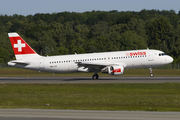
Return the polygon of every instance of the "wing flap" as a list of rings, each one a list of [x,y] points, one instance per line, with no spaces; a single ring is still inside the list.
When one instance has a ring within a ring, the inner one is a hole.
[[[96,66],[107,66],[109,64],[105,63],[101,63],[91,62],[77,62],[78,65],[83,65]]]
[[[126,64],[122,62],[116,63],[105,63],[91,62],[77,62],[78,65],[83,66],[83,65],[86,66],[104,66],[104,67],[108,66],[112,66],[121,65],[125,67],[126,67]]]

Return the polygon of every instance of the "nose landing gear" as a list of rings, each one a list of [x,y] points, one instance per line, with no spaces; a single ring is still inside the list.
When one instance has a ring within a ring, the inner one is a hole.
[[[149,68],[150,72],[150,77],[153,77],[154,75],[152,72],[152,68]]]

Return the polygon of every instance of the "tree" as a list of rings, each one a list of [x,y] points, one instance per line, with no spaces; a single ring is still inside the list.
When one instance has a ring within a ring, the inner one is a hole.
[[[145,41],[147,37],[146,35],[146,31],[145,26],[146,28],[145,23],[142,19],[132,18],[131,17],[130,21],[128,21],[127,25],[129,29],[129,30],[134,31],[139,35],[143,37],[144,39]]]
[[[50,13],[44,14],[38,13],[34,15],[23,16],[15,14],[12,16],[4,15],[0,15],[0,35],[1,37],[0,42],[1,46],[0,59],[1,62],[6,62],[13,58],[14,56],[12,48],[8,39],[7,32],[18,32],[28,43],[38,53],[44,55],[72,54],[75,52],[79,53],[92,52],[100,52],[137,49],[143,49],[147,47],[155,49],[159,49],[165,52],[174,56],[176,62],[180,62],[180,58],[177,56],[180,56],[180,22],[179,20],[180,14],[176,14],[174,10],[146,10],[144,9],[139,12],[129,11],[122,11],[118,12],[117,10],[107,11],[94,11],[81,13],[71,12]],[[4,56],[4,53],[8,55]]]
[[[132,50],[143,49],[147,47],[146,43],[145,42],[142,37],[138,35],[133,31],[126,31],[126,32],[121,34],[121,39],[118,41],[121,42],[121,46],[120,50]]]
[[[158,19],[155,19],[148,27],[148,46],[151,48],[163,50],[163,49],[167,48],[167,39],[170,34],[169,34],[172,28],[172,27],[169,22],[167,18],[162,17]]]

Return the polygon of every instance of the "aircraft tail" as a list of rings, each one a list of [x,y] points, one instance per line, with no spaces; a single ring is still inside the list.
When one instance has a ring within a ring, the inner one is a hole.
[[[21,60],[27,58],[39,57],[39,56],[26,42],[16,33],[8,33],[9,38],[14,52],[16,59],[17,60]]]

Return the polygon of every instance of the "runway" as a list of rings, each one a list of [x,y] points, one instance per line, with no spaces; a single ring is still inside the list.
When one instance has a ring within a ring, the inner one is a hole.
[[[3,120],[46,120],[179,120],[180,116],[180,113],[178,112],[154,112],[136,111],[99,111],[93,110],[95,111],[89,110],[56,110],[38,109],[0,109],[0,119]]]
[[[153,120],[151,119],[160,120],[179,120],[180,116],[180,112],[157,112],[135,111],[108,111],[86,110],[59,110],[37,109],[0,109],[0,120],[53,120],[104,120]],[[0,84],[5,84],[9,83],[18,84],[16,83],[25,84],[65,84],[67,83],[72,84],[85,83],[89,84],[94,83],[158,83],[175,82],[179,83],[180,81],[180,77],[101,77],[101,78],[97,80],[93,80],[89,77],[0,77]]]
[[[92,77],[0,77],[0,83],[4,84],[9,83],[13,83],[34,84],[63,84],[68,83],[72,84],[81,83],[161,83],[174,82],[179,83],[180,81],[180,77],[100,77],[97,81],[96,79],[94,80],[90,78]]]

